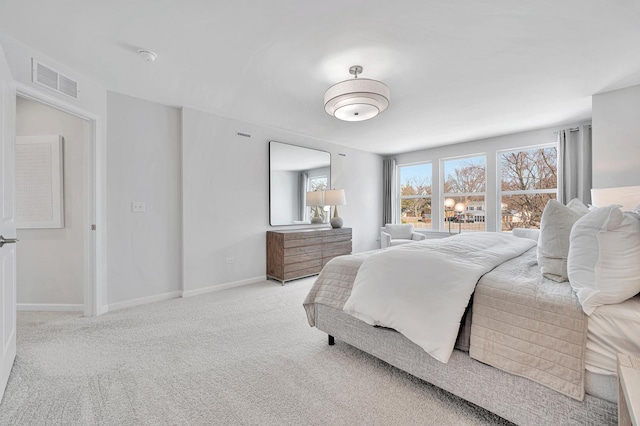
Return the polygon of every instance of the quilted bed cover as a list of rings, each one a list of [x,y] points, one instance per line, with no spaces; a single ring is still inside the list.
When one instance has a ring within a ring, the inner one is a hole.
[[[584,364],[587,327],[587,319],[569,285],[556,283],[542,277],[536,261],[534,246],[523,254],[501,264],[481,277],[475,289],[471,333],[470,356],[478,360],[508,372],[528,378],[581,401],[584,397]],[[310,326],[315,326],[315,304],[322,304],[342,310],[350,295],[359,270],[364,261],[380,251],[373,251],[335,258],[326,265],[307,296],[304,305]],[[424,241],[411,244],[425,244]]]

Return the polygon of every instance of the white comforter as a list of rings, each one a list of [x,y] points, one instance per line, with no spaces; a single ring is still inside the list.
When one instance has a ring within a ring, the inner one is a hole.
[[[453,350],[461,319],[479,278],[500,264],[521,254],[536,245],[535,241],[499,233],[464,233],[446,239],[428,240],[393,247],[371,256],[364,261],[357,274],[351,294],[344,307],[345,312],[369,324],[393,328],[421,347],[437,360],[447,364]]]

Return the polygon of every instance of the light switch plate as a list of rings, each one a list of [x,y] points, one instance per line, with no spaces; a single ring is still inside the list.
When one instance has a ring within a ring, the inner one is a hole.
[[[132,202],[132,212],[139,213],[144,213],[146,210],[146,206],[144,202]]]

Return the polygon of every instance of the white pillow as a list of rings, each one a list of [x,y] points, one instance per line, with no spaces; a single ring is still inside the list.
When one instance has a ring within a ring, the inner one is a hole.
[[[527,238],[532,240],[537,241],[539,240],[540,230],[538,229],[518,228],[514,228],[512,231],[512,235],[516,237],[523,238]]]
[[[606,304],[616,304],[628,299],[640,292],[640,217],[633,213],[623,213],[617,204],[596,209],[576,222],[571,233],[568,261],[568,274],[571,285],[576,293],[585,313],[589,316],[596,307]]]
[[[581,217],[589,213],[589,209],[578,199],[571,200],[566,206],[556,200],[550,199],[544,209],[541,217],[540,234],[538,241],[537,256],[538,263],[544,276],[558,282],[563,282],[568,280],[567,269],[567,258],[569,250],[569,239],[572,226]]]

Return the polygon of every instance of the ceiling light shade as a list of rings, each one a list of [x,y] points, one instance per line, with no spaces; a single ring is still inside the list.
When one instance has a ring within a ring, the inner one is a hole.
[[[355,75],[355,78],[338,83],[332,86],[325,92],[324,99],[325,110],[328,114],[345,121],[363,121],[372,118],[387,109],[389,104],[390,94],[389,88],[383,83],[376,80],[366,79],[358,79],[358,74],[362,72],[363,68],[357,65],[353,65],[349,70],[351,74]]]

